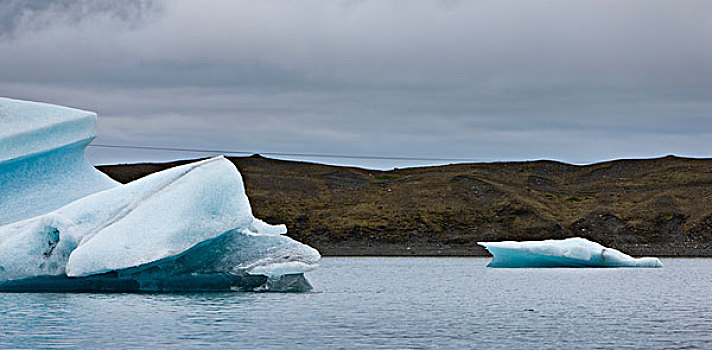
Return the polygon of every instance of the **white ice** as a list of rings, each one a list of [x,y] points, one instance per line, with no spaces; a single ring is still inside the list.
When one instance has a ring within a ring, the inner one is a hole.
[[[124,185],[117,184],[95,170],[83,157],[83,148],[93,137],[94,115],[87,112],[68,119],[88,127],[81,132],[75,132],[76,123],[64,124],[63,112],[76,110],[59,108],[57,113],[49,106],[21,102],[19,106],[14,106],[17,101],[2,99],[2,103],[11,114],[3,114],[3,123],[12,126],[27,110],[49,113],[50,117],[32,119],[35,126],[48,132],[44,133],[26,126],[18,127],[16,132],[3,132],[8,138],[0,140],[8,144],[7,149],[16,149],[21,156],[0,164],[1,188],[0,207],[12,209],[3,215],[0,230],[0,281],[16,280],[39,276],[66,275],[70,277],[88,276],[155,264],[164,272],[192,276],[199,274],[253,274],[276,278],[286,274],[299,274],[313,269],[321,255],[314,249],[284,236],[285,225],[269,225],[253,216],[240,174],[233,164],[222,156],[162,171]],[[65,166],[61,160],[47,162],[46,172],[58,171],[64,175],[56,178],[68,181],[51,190],[43,187],[15,188],[20,185],[42,182],[43,172],[24,170],[59,154],[72,158],[87,166]],[[33,137],[52,139],[55,132],[81,139],[69,149],[59,143],[32,141]],[[20,133],[27,134],[28,147],[41,150],[39,157],[21,152],[23,148],[12,145],[14,136]],[[61,197],[50,205],[38,204],[36,200],[45,195]],[[5,176],[13,171],[28,175],[27,179]],[[44,211],[38,215],[28,218],[23,210],[30,212]],[[19,202],[7,197],[12,194],[23,196]],[[89,187],[83,191],[76,188],[83,184]]]
[[[0,162],[16,159],[56,149],[85,140],[93,139],[96,135],[95,126],[96,114],[92,112],[49,104],[16,100],[0,97]]]
[[[96,136],[95,126],[96,114],[90,112],[47,104],[0,98],[0,225],[9,223],[47,213],[84,196],[118,186],[116,182],[94,168],[84,157],[84,149]]]
[[[612,248],[607,248],[597,243],[581,238],[569,238],[561,240],[525,241],[481,242],[477,243],[486,248],[493,256],[488,266],[493,267],[663,267],[660,259],[648,257],[636,259]]]

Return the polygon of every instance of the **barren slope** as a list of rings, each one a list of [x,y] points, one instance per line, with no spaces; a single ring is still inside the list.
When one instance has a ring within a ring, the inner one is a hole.
[[[313,246],[326,255],[486,255],[485,251],[476,245],[477,240],[523,240],[582,236],[634,255],[689,256],[712,256],[712,160],[669,157],[645,160],[621,160],[585,166],[576,166],[549,161],[469,164],[396,170],[387,172],[275,160],[255,156],[231,158],[243,175],[255,215],[272,223],[286,223],[291,237]],[[102,166],[98,168],[118,181],[126,182],[186,161],[175,163]]]

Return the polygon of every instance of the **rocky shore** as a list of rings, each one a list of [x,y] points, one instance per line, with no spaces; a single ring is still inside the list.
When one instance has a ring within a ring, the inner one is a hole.
[[[242,173],[255,215],[271,223],[285,223],[289,230],[288,235],[320,250],[324,256],[363,255],[392,256],[488,256],[487,252],[475,243],[479,241],[515,240],[534,240],[580,236],[633,255],[712,257],[712,159],[692,159],[673,157],[637,160],[620,160],[584,166],[547,161],[465,164],[381,171],[277,160],[253,156],[229,158]],[[100,166],[99,169],[118,181],[126,182],[188,161],[160,164],[136,164]]]

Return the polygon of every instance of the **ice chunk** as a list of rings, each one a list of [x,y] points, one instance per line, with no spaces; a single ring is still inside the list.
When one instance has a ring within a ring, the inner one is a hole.
[[[232,271],[259,274],[274,278],[278,275],[303,273],[312,268],[320,256],[317,251],[279,234],[286,231],[283,225],[273,226],[254,218],[239,173],[232,163],[219,157],[166,170],[118,187],[82,198],[51,213],[20,222],[0,227],[0,280],[18,279],[36,276],[65,274],[70,277],[88,276],[143,265],[180,254],[202,242],[208,241],[226,232],[231,232],[230,237],[240,235],[251,238],[239,240],[247,246],[241,247],[232,240],[230,245],[214,247],[214,253],[204,255],[203,264],[226,273]],[[288,271],[270,266],[292,266]]]
[[[522,242],[511,241],[495,242],[477,242],[488,250],[494,256],[487,267],[622,267],[663,267],[660,259],[647,257],[636,259],[614,249],[605,247],[597,243],[581,238],[569,238],[562,240],[526,241]]]
[[[188,281],[193,276],[216,276],[218,281],[228,276],[232,278],[238,277],[247,284],[229,285],[230,290],[273,291],[304,291],[312,289],[302,274],[315,268],[320,257],[319,253],[309,246],[300,244],[285,236],[277,235],[249,233],[237,230],[232,230],[222,234],[215,238],[204,241],[180,254],[151,263],[118,271],[119,277],[127,279],[133,279],[139,282],[142,291],[158,291],[191,288],[182,286],[180,281]],[[292,267],[286,270],[284,266]]]
[[[83,157],[83,149],[94,136],[94,113],[0,98],[0,122],[4,128],[0,132],[0,204],[4,210],[0,215],[0,291],[187,291],[210,290],[279,290],[296,291],[311,288],[302,274],[314,268],[320,256],[316,250],[282,235],[287,231],[285,225],[269,225],[253,216],[240,174],[231,162],[221,156],[159,172],[125,185],[117,184],[95,170]]]
[[[39,103],[0,98],[0,203],[2,207],[0,214],[0,225],[47,213],[84,196],[118,186],[118,184],[94,168],[84,157],[84,149],[96,135],[95,129],[96,113]]]
[[[78,213],[85,215],[100,203],[103,209],[93,217],[103,217],[102,221],[94,222],[82,232],[78,247],[73,251],[66,266],[68,276],[84,276],[139,265],[180,253],[198,243],[232,229],[253,230],[254,221],[239,173],[231,162],[221,157],[170,169],[139,180],[122,187],[95,194],[67,208],[73,217]]]
[[[95,127],[96,113],[43,103],[16,100],[0,97],[0,162],[21,158],[57,149],[81,141],[93,139],[96,135]]]
[[[285,236],[253,234],[232,230],[211,239],[202,242],[179,254],[149,263],[108,272],[80,277],[71,277],[64,275],[39,276],[4,282],[0,282],[0,292],[19,292],[23,291],[46,292],[81,292],[85,291],[134,292],[261,291],[296,292],[310,291],[312,287],[304,276],[304,272],[314,269],[320,257],[317,251],[310,247],[296,242]],[[290,269],[278,269],[286,265],[293,265]]]

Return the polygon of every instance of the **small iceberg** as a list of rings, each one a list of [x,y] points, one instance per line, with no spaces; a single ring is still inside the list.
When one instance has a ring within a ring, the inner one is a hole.
[[[579,237],[560,240],[526,241],[522,242],[513,241],[493,242],[477,242],[484,247],[494,256],[487,267],[512,268],[540,268],[563,267],[663,267],[662,262],[657,258],[650,257],[634,258],[619,251],[611,248],[607,248],[599,244]]]
[[[158,172],[124,185],[117,183],[95,169],[84,157],[84,149],[95,136],[95,113],[44,104],[0,98],[0,292],[157,292],[240,291],[309,291],[311,287],[303,274],[315,268],[321,256],[315,249],[284,236],[287,231],[285,225],[269,225],[253,216],[240,173],[230,161],[220,156]]]

